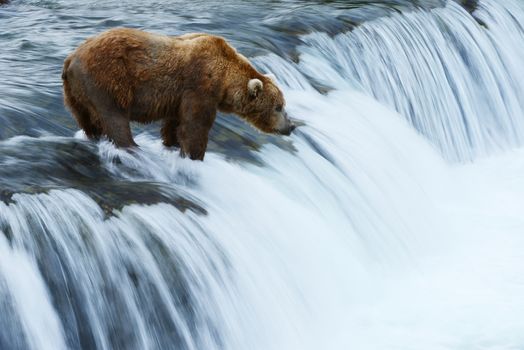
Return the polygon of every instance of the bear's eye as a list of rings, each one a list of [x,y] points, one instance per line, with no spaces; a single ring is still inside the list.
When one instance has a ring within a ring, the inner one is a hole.
[[[283,108],[283,105],[278,105],[275,110],[278,112],[281,112]]]

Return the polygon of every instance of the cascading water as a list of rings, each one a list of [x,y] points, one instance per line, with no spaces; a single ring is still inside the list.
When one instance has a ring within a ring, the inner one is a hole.
[[[524,18],[518,3],[481,2],[473,17],[457,4],[449,2],[445,8],[395,15],[367,23],[346,34],[337,35],[333,40],[322,33],[315,33],[304,38],[308,48],[301,61],[301,66],[310,76],[326,85],[335,87],[352,86],[360,89],[395,109],[402,115],[421,133],[431,140],[442,152],[447,159],[457,160],[470,159],[474,156],[521,145],[524,133],[523,115],[524,71],[520,69],[524,56],[522,38]],[[331,74],[327,76],[325,67],[329,67]],[[339,76],[338,80],[331,80],[331,75]]]
[[[524,282],[521,277],[524,270],[524,152],[521,148],[523,112],[521,70],[524,10],[518,2],[481,0],[473,16],[451,1],[445,7],[404,12],[366,22],[349,32],[331,36],[318,32],[300,35],[295,60],[272,53],[253,59],[261,69],[274,73],[284,89],[290,114],[306,123],[287,140],[265,142],[247,159],[230,159],[227,153],[209,152],[204,163],[180,159],[176,151],[164,149],[159,138],[143,131],[135,138],[142,149],[132,154],[116,149],[105,140],[93,146],[78,133],[75,139],[48,135],[36,138],[19,136],[0,142],[0,178],[18,177],[17,188],[0,196],[0,349],[518,349],[524,347]],[[48,164],[54,164],[52,175],[63,180],[33,185],[28,168],[46,171]],[[145,204],[131,195],[140,187],[156,195]],[[130,201],[119,206],[100,192],[106,188]],[[23,151],[41,147],[43,161],[29,160]]]

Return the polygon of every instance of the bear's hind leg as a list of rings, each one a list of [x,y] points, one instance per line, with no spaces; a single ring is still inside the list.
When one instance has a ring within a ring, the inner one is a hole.
[[[134,146],[137,146],[133,139],[130,126],[130,119],[127,112],[123,109],[118,107],[115,102],[104,93],[91,85],[88,85],[91,100],[96,109],[94,112],[101,126],[102,132],[107,137],[119,148],[126,148]]]
[[[103,119],[104,117],[104,132],[111,141],[119,148],[126,148],[134,146],[139,146],[134,142],[131,130],[130,125],[129,119],[123,115],[119,113],[114,113],[110,114],[104,114]]]
[[[88,138],[93,139],[99,139],[102,133],[101,129],[93,115],[87,106],[81,103],[75,98],[72,95],[70,89],[65,89],[64,99],[66,106],[68,106],[76,121],[78,125],[84,132]]]
[[[88,138],[98,140],[103,132],[100,127],[96,125],[96,121],[93,121],[93,117],[87,108],[83,106],[78,106],[78,108],[71,108],[73,114],[79,126],[84,132]]]
[[[181,147],[177,137],[177,128],[179,124],[178,118],[169,118],[164,120],[164,123],[161,129],[161,134],[163,141],[164,146],[169,147]]]
[[[97,111],[98,117],[101,123],[103,133],[119,148],[126,148],[134,146],[137,146],[133,139],[130,126],[130,120],[124,111],[118,108],[110,101],[105,101],[96,101]]]

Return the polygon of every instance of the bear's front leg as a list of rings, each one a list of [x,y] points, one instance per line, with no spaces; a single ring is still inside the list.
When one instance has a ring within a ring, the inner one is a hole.
[[[164,120],[163,125],[161,129],[161,134],[163,141],[164,146],[169,147],[181,147],[177,137],[177,128],[179,124],[178,118],[168,118]]]
[[[180,107],[180,116],[181,120],[177,129],[177,139],[180,144],[180,155],[183,157],[189,156],[191,160],[203,160],[207,146],[209,132],[215,119],[216,113],[216,106],[206,102],[192,94],[185,94]]]
[[[180,154],[183,159],[188,156],[192,160],[203,160],[207,146],[207,137],[204,139],[195,138],[189,141],[185,142],[181,145]]]

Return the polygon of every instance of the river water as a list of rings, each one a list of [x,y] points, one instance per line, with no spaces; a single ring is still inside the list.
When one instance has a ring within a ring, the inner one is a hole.
[[[284,349],[428,349],[524,349],[524,6],[520,0],[440,1],[166,1],[15,1],[0,8],[0,349]],[[211,133],[205,162],[192,162],[161,146],[157,125],[133,126],[140,151],[132,154],[114,148],[108,141],[88,142],[62,104],[60,73],[64,57],[88,36],[119,25],[172,34],[201,31],[223,35],[262,71],[273,73],[284,91],[290,115],[304,123],[290,137],[264,136],[232,116],[220,115]]]

